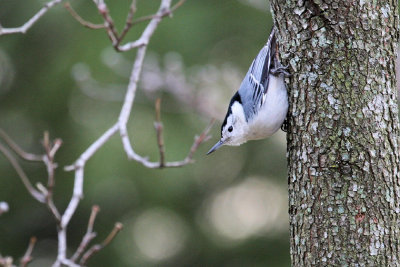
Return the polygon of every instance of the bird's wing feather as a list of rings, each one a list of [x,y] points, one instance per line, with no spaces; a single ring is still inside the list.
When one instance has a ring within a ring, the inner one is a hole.
[[[238,92],[240,95],[245,112],[245,115],[247,120],[253,116],[263,102],[263,97],[267,92],[269,80],[269,74],[273,61],[275,46],[274,29],[272,29],[271,33],[268,40],[266,44],[260,51],[257,56],[253,61],[249,69],[247,74],[242,83]]]

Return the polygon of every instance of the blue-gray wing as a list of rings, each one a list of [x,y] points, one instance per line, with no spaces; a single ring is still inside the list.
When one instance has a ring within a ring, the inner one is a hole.
[[[245,114],[247,120],[255,115],[260,106],[263,104],[264,96],[267,92],[269,80],[269,74],[273,64],[273,59],[275,52],[275,46],[274,27],[270,34],[269,38],[267,42],[253,61],[238,91],[239,95],[240,95]]]

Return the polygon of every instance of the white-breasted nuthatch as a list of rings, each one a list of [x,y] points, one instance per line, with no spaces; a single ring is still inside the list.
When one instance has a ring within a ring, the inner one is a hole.
[[[277,50],[275,34],[275,29],[273,28],[266,44],[253,61],[239,89],[231,99],[226,116],[221,127],[221,139],[209,150],[207,154],[212,153],[223,145],[237,146],[251,140],[256,140],[268,137],[275,133],[281,126],[286,118],[288,107],[288,99],[286,87],[284,81],[284,75],[290,75],[280,63],[276,54]]]

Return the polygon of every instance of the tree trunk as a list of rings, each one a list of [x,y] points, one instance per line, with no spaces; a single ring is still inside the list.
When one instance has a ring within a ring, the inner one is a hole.
[[[372,1],[357,0],[339,1],[271,0],[277,32],[280,55],[284,64],[289,64],[291,75],[288,85],[290,106],[289,110],[288,151],[289,199],[291,259],[293,266],[400,266],[400,187],[398,135],[399,131],[395,71],[395,54],[398,37],[397,1],[376,0]]]

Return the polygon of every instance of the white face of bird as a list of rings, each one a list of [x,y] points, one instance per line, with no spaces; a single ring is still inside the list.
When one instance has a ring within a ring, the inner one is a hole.
[[[219,148],[223,145],[237,146],[247,141],[247,131],[248,127],[242,105],[239,102],[235,101],[229,109],[225,119],[221,127],[221,137],[220,141],[211,148],[207,154],[209,154],[213,152]]]

